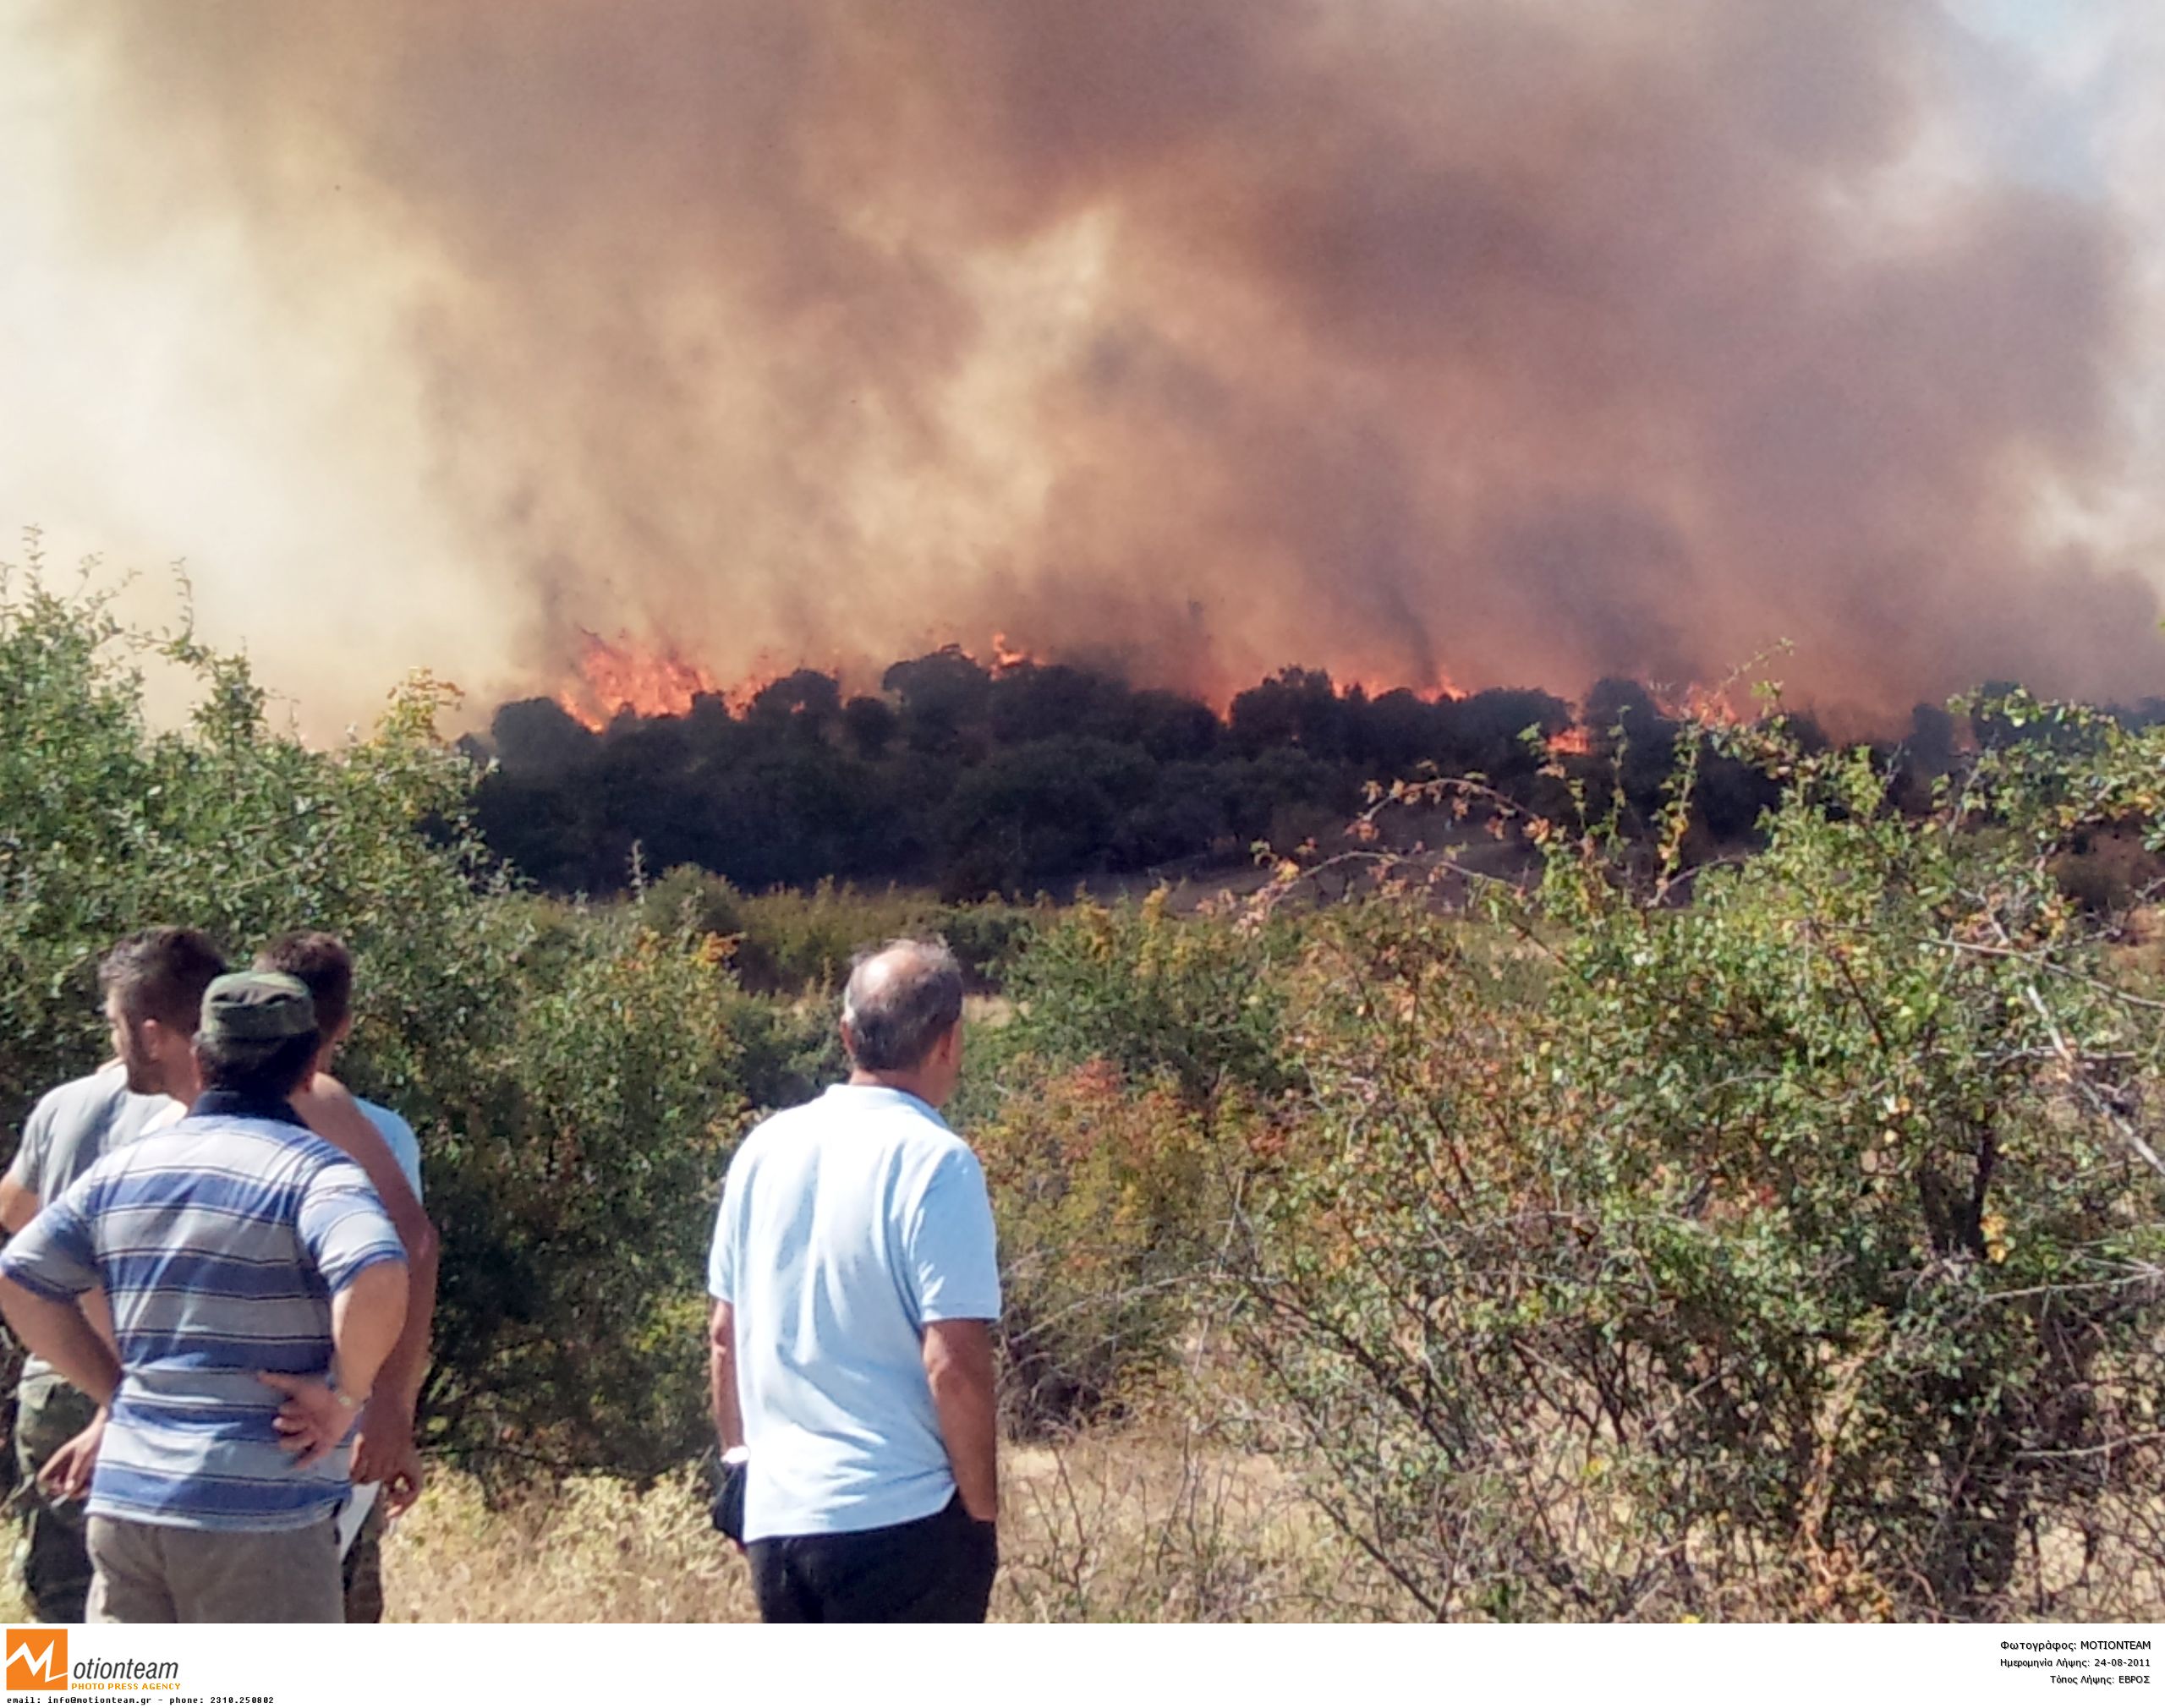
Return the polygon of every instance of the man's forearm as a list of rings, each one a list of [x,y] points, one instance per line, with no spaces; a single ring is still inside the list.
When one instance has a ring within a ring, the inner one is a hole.
[[[51,1300],[0,1277],[0,1312],[29,1351],[51,1363],[63,1377],[101,1406],[109,1405],[122,1377],[118,1357],[75,1302]]]
[[[978,1322],[930,1324],[926,1333],[925,1367],[944,1445],[963,1506],[972,1516],[988,1522],[997,1519],[998,1498],[996,1385],[989,1327]]]
[[[733,1342],[733,1311],[726,1304],[717,1306],[710,1327],[710,1402],[718,1442],[724,1453],[745,1444],[737,1387]]]
[[[39,1213],[41,1203],[38,1193],[22,1180],[12,1165],[4,1175],[0,1175],[0,1231],[10,1235],[21,1232]]]
[[[397,1340],[384,1360],[377,1377],[377,1385],[396,1401],[403,1417],[410,1421],[416,1410],[428,1363],[430,1330],[438,1278],[438,1248],[432,1236],[425,1243],[421,1256],[415,1258],[409,1246],[408,1269],[408,1281],[404,1321]]]
[[[366,1397],[380,1377],[386,1359],[398,1340],[407,1307],[408,1278],[404,1264],[382,1262],[364,1270],[333,1299],[332,1307],[335,1374],[342,1393]]]
[[[997,1517],[998,1504],[997,1439],[995,1403],[991,1384],[934,1388],[934,1398],[951,1469],[965,1508],[973,1516],[989,1522]]]

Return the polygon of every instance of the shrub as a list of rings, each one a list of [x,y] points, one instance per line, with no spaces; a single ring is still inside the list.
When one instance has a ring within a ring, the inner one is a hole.
[[[518,989],[496,1054],[450,1082],[417,1087],[410,1102],[439,1118],[442,1181],[431,1195],[444,1230],[447,1269],[458,1263],[461,1282],[438,1309],[439,1360],[430,1395],[438,1429],[447,1442],[518,1463],[654,1475],[696,1453],[710,1433],[704,1397],[704,1263],[721,1174],[731,1141],[744,1123],[744,1021],[758,1007],[740,996],[721,970],[721,941],[663,935],[615,914],[584,920],[578,953],[546,983]]]
[[[1160,889],[1137,907],[1113,908],[1081,901],[1039,932],[1010,972],[1006,988],[1017,1010],[1011,1043],[1069,1065],[1100,1060],[1140,1081],[1166,1073],[1192,1104],[1228,1086],[1240,1086],[1266,1099],[1284,1091],[1297,1076],[1284,1033],[1284,994],[1269,974],[1291,939],[1276,927],[1244,934],[1229,918],[1210,916],[1183,920],[1170,914],[1168,893]]]
[[[2099,936],[2052,880],[2054,852],[2086,826],[2139,816],[2158,840],[2161,744],[2106,731],[1984,756],[1924,824],[1888,810],[1885,777],[1864,753],[1753,753],[1789,779],[1762,857],[1701,881],[1688,909],[1666,905],[1681,819],[1665,814],[1670,862],[1642,887],[1617,841],[1549,835],[1539,894],[1495,904],[1555,972],[1516,1001],[1417,893],[1318,919],[1312,1001],[1299,1015],[1308,1081],[1286,1151],[1250,1183],[1244,1262],[1231,1280],[1245,1344],[1285,1410],[1282,1434],[1326,1511],[1432,1612],[1543,1618],[1865,1616],[1996,1619],[2051,1610],[2101,1549],[2160,1568],[2146,1514],[2157,1463],[2160,1170],[2144,1134],[2160,1053],[2151,999],[2113,984]]]
[[[1201,1111],[1184,1103],[1170,1081],[1133,1087],[1103,1062],[1052,1072],[1028,1059],[1011,1064],[995,1116],[970,1128],[970,1140],[984,1163],[998,1223],[1003,1282],[1003,1415],[1011,1432],[1031,1436],[1116,1415],[1170,1366],[1224,1229],[1223,1169],[1211,1152],[1220,1110]]]
[[[275,930],[334,921],[362,959],[366,985],[382,1003],[456,1010],[475,994],[467,977],[480,896],[494,887],[458,815],[470,770],[435,739],[434,720],[447,691],[422,676],[397,690],[375,734],[337,753],[315,753],[269,724],[266,699],[239,658],[215,654],[184,635],[159,638],[128,634],[97,593],[59,596],[42,586],[34,557],[29,572],[0,567],[0,1106],[14,1120],[44,1088],[94,1064],[107,1048],[94,987],[96,960],[117,937],[151,922],[188,922],[207,929],[237,955]],[[186,729],[152,731],[141,711],[145,667],[192,677],[196,699]],[[433,838],[416,833],[425,819],[439,827]]]

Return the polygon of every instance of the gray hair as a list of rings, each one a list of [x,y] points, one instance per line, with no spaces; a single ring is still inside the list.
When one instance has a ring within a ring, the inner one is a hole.
[[[958,962],[943,941],[904,938],[855,956],[845,990],[841,1021],[847,1031],[852,1057],[858,1068],[873,1071],[902,1071],[917,1067],[962,1018],[964,983]]]

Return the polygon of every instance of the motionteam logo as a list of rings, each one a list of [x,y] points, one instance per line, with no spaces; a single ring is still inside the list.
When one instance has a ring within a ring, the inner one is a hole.
[[[85,1694],[107,1692],[138,1695],[178,1689],[179,1662],[86,1657],[69,1666],[69,1633],[64,1628],[8,1628],[6,1641],[5,1688],[7,1692],[69,1691]]]
[[[7,1630],[5,1662],[5,1689],[10,1692],[63,1690],[69,1687],[68,1634],[64,1629],[39,1628],[26,1629],[10,1628]]]

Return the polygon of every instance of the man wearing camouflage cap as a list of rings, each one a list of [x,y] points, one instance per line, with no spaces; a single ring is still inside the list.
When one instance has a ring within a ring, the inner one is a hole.
[[[244,973],[216,979],[205,994],[194,1054],[205,1089],[184,1120],[104,1158],[35,1218],[0,1256],[0,1310],[25,1344],[99,1403],[104,1422],[88,1503],[93,1623],[339,1621],[343,1601],[333,1514],[348,1488],[346,1437],[403,1323],[408,1281],[403,1246],[361,1169],[303,1127],[289,1100],[312,1072],[321,1040],[307,988],[286,975]],[[101,1285],[111,1306],[118,1359],[80,1309],[80,1297]],[[289,1395],[309,1426],[282,1438],[279,1405]]]

